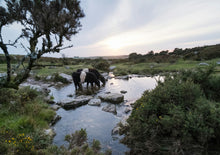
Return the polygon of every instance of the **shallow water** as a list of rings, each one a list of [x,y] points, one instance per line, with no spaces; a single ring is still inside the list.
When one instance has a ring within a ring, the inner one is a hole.
[[[132,102],[136,100],[141,97],[143,92],[148,89],[152,89],[156,87],[156,82],[155,78],[159,77],[150,78],[152,77],[134,77],[128,80],[116,79],[113,78],[108,80],[105,86],[100,89],[97,93],[97,95],[101,93],[109,92],[114,93],[118,93],[122,90],[128,91],[124,96],[125,102],[121,104],[116,106],[117,111],[117,115],[110,113],[102,111],[103,107],[109,103],[102,102],[100,107],[87,105],[71,110],[65,110],[61,108],[56,113],[63,118],[55,124],[54,129],[56,133],[53,142],[54,144],[59,146],[68,144],[64,141],[65,135],[74,133],[76,130],[80,130],[82,128],[86,129],[88,137],[88,142],[91,143],[95,138],[101,142],[103,150],[111,149],[113,155],[118,154],[123,154],[130,149],[125,146],[118,141],[123,136],[112,136],[111,134],[112,130],[121,120],[124,116],[128,116],[130,114],[125,114],[124,111],[126,107],[125,103],[130,101]],[[65,99],[66,99],[69,94],[73,94],[73,99],[75,96],[75,89],[73,84],[68,85],[59,89],[51,88],[51,94],[53,95],[56,102],[60,102]]]

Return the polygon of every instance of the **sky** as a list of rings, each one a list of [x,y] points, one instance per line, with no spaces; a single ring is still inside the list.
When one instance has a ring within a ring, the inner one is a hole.
[[[77,35],[73,36],[71,42],[65,42],[65,45],[75,45],[71,48],[63,50],[61,53],[46,55],[45,56],[59,57],[63,54],[68,57],[72,57],[77,56],[81,57],[98,56],[106,56],[127,55],[134,52],[144,54],[152,50],[156,52],[164,50],[168,50],[172,51],[175,48],[188,48],[200,46],[216,44],[220,43],[220,0],[81,0],[81,6],[85,14],[85,18],[81,19],[82,29]],[[8,36],[14,36],[15,32],[21,27],[15,23],[11,29],[4,33]]]

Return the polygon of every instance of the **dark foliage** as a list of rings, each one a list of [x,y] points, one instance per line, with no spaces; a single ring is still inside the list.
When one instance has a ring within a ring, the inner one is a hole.
[[[157,87],[151,91],[146,91],[143,95],[135,104],[134,109],[128,120],[129,125],[123,128],[122,132],[126,135],[123,141],[126,144],[131,148],[131,154],[147,154],[151,153],[158,154],[200,154],[209,152],[210,154],[219,152],[220,140],[220,119],[220,110],[219,95],[218,95],[220,84],[219,82],[220,78],[213,75],[213,68],[211,67],[206,70],[185,71],[175,74],[166,77],[164,82],[159,82]]]

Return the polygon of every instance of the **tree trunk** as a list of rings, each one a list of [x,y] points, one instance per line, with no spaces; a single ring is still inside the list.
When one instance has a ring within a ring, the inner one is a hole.
[[[7,49],[6,45],[1,42],[0,41],[0,46],[3,51],[5,55],[7,66],[7,83],[10,82],[11,78],[11,61],[10,56]]]
[[[14,84],[18,86],[20,84],[25,80],[27,79],[32,68],[35,60],[36,59],[32,59],[31,56],[27,67],[25,68],[24,73],[21,73],[19,77],[19,75],[15,78],[14,83]]]

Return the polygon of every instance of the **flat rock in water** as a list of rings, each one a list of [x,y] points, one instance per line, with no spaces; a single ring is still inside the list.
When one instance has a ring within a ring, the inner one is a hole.
[[[51,109],[55,110],[55,111],[59,109],[61,107],[58,105],[53,105],[52,104]]]
[[[123,94],[128,93],[126,92],[128,91],[122,90],[119,92]]]
[[[64,78],[69,82],[71,83],[72,81],[72,76],[64,73],[61,73],[58,75]]]
[[[99,99],[91,99],[88,104],[88,105],[95,106],[100,106],[101,104],[101,100]]]
[[[63,101],[62,102],[61,104],[64,109],[70,109],[75,108],[86,104],[94,97],[90,96],[82,95],[75,98],[76,99],[71,99],[69,98]]]
[[[56,115],[56,117],[55,115],[52,121],[51,120],[50,126],[52,126],[58,122],[61,118],[61,116],[60,115]]]
[[[109,113],[117,114],[116,107],[117,106],[113,104],[109,104],[101,109],[104,111],[109,112],[111,112]]]
[[[114,78],[116,79],[122,79],[127,80],[131,77],[128,75],[124,75],[126,76],[118,76]]]
[[[110,93],[108,94],[102,94],[98,96],[101,100],[113,103],[120,103],[124,101],[124,95],[116,93]]]

